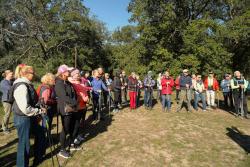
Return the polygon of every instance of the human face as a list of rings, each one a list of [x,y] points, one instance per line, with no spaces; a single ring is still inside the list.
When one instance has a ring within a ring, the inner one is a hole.
[[[169,77],[169,75],[170,77],[169,72],[167,72],[165,73],[166,77]]]
[[[62,78],[63,80],[67,80],[70,75],[69,71],[67,71],[62,74]]]
[[[184,76],[187,76],[188,74],[188,72],[183,72]]]
[[[124,70],[122,73],[122,76],[126,76],[126,72]]]
[[[238,71],[236,71],[235,74],[236,77],[239,78],[241,77],[241,73]]]
[[[32,68],[31,71],[30,69],[27,73],[26,71],[26,78],[30,81],[32,81],[34,77],[34,72]]]
[[[51,86],[55,85],[55,79],[54,78],[50,78],[49,82],[47,83]]]
[[[80,76],[81,78],[80,73],[77,73],[73,76],[71,77],[76,80],[80,80]]]
[[[215,75],[213,73],[209,73],[209,77],[213,77]]]
[[[197,81],[201,81],[201,76],[198,75],[197,77]]]
[[[7,81],[8,80],[12,80],[14,77],[13,72],[9,72],[6,76]]]
[[[90,74],[88,72],[86,73],[85,74],[85,78],[88,78]]]

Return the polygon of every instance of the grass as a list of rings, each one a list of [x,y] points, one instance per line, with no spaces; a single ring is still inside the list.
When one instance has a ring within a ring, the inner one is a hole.
[[[215,111],[186,113],[184,109],[180,114],[173,111],[169,113],[162,113],[160,104],[155,104],[153,111],[147,111],[142,107],[133,112],[126,108],[120,113],[107,117],[106,121],[102,122],[93,122],[88,125],[85,132],[86,136],[86,141],[82,144],[84,150],[73,152],[73,158],[66,160],[59,158],[60,162],[64,166],[72,166],[76,167],[85,166],[130,166],[138,166],[149,167],[153,166],[188,167],[190,166],[195,167],[246,167],[250,166],[250,155],[245,153],[250,151],[250,125],[249,120],[237,118],[229,113],[219,109]],[[0,167],[15,166],[16,142],[16,131],[13,129],[11,135],[0,135]],[[41,166],[51,166],[51,159],[46,159]],[[177,107],[174,101],[173,108]],[[8,147],[3,147],[8,143]],[[55,133],[55,127],[52,132]],[[49,149],[46,153],[49,154]]]

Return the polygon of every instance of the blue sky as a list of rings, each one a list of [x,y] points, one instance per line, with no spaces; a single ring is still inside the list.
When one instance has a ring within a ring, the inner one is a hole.
[[[127,7],[130,1],[131,0],[84,0],[84,5],[89,8],[90,8],[90,14],[93,15],[97,16],[98,19],[105,23],[108,29],[108,30],[112,31],[119,26],[121,27],[122,26],[127,25],[129,24],[128,20],[130,17],[130,13],[127,12]]]

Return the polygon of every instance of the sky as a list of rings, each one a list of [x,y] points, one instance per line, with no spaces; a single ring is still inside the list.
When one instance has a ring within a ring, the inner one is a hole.
[[[119,27],[130,24],[128,21],[129,17],[130,19],[131,14],[127,12],[127,7],[130,1],[131,0],[84,0],[83,2],[86,7],[89,8],[90,8],[90,15],[94,15],[97,16],[98,19],[105,23],[109,31],[112,31]]]

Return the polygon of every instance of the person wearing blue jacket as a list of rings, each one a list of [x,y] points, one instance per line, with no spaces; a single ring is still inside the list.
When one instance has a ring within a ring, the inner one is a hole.
[[[179,85],[180,83],[180,101],[177,108],[177,112],[179,112],[182,108],[183,102],[186,101],[188,109],[188,112],[191,112],[191,90],[192,82],[192,78],[189,76],[188,71],[189,70],[185,69],[184,68],[183,73],[180,78]]]
[[[92,88],[93,105],[93,119],[96,119],[97,118],[97,114],[99,107],[99,98],[101,97],[101,93],[103,90],[107,92],[110,90],[105,86],[105,85],[101,78],[101,76],[98,71],[99,70],[94,70],[93,74],[94,76],[92,82],[91,81],[92,86],[93,90]],[[101,118],[99,119],[103,120],[103,113],[101,113]]]
[[[5,78],[1,81],[0,86],[0,87],[2,94],[2,102],[5,114],[3,119],[2,122],[2,129],[5,134],[11,133],[8,127],[10,115],[11,113],[11,109],[12,105],[6,101],[8,101],[8,93],[13,83],[13,72],[9,70],[7,70],[1,75]]]
[[[146,109],[150,109],[151,110],[153,106],[152,107],[153,103],[152,105],[153,89],[154,85],[155,87],[155,82],[152,77],[152,71],[149,71],[147,75],[144,80],[144,92],[145,90],[144,99],[144,105]]]
[[[224,98],[224,103],[226,107],[229,107],[228,101],[229,102],[231,107],[233,107],[233,102],[231,88],[230,76],[229,74],[225,74],[224,78],[221,82],[220,86],[221,86]]]

